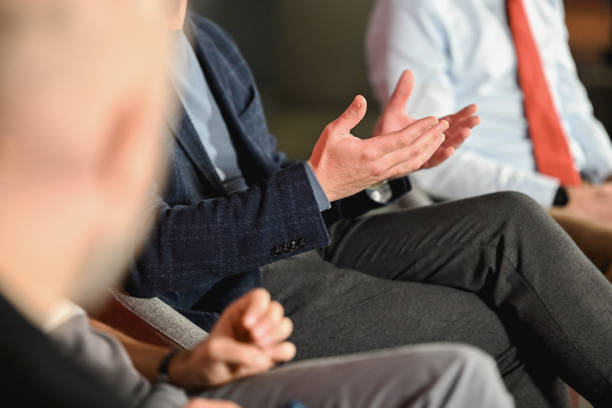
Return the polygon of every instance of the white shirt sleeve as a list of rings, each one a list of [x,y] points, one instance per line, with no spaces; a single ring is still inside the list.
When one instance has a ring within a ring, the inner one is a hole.
[[[447,49],[446,33],[442,21],[435,13],[435,5],[429,0],[404,1],[400,0],[378,0],[372,16],[367,41],[367,53],[371,82],[382,105],[386,104],[404,70],[409,69],[415,74],[415,86],[407,108],[409,113],[417,117],[432,115],[441,115],[449,113],[456,105],[453,85],[449,76],[449,65]]]
[[[461,108],[457,104],[447,37],[449,33],[444,23],[443,13],[437,9],[439,3],[429,0],[379,0],[372,16],[367,42],[370,77],[381,103],[386,103],[398,78],[405,69],[411,69],[415,76],[415,85],[407,110],[412,116],[421,117],[432,115],[443,116],[455,112]],[[458,199],[500,191],[519,191],[531,196],[542,205],[548,207],[552,205],[559,183],[555,179],[529,171],[517,169],[475,152],[459,149],[450,160],[435,168],[410,175],[425,192],[442,199]]]
[[[559,1],[560,18],[555,22],[559,35],[554,37],[559,40],[556,46],[558,59],[555,63],[557,83],[554,84],[555,89],[559,94],[559,112],[565,123],[566,127],[574,140],[578,142],[585,156],[585,164],[583,170],[594,182],[601,182],[612,175],[612,144],[608,135],[602,124],[594,117],[592,105],[589,100],[585,89],[578,77],[576,67],[569,48],[568,41],[569,36],[565,21],[563,3]]]
[[[457,151],[449,160],[433,169],[423,170],[415,173],[410,177],[417,185],[436,198],[445,199],[461,199],[501,191],[518,191],[528,195],[545,207],[551,207],[560,184],[556,179],[529,171],[518,169],[501,163],[470,151]]]

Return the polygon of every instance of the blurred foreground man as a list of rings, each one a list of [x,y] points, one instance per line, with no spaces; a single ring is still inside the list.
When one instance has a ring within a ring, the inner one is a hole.
[[[529,195],[550,212],[601,269],[612,269],[612,142],[601,124],[595,117],[586,92],[579,80],[569,47],[563,0],[453,0],[438,2],[423,0],[380,0],[376,3],[368,36],[368,54],[371,80],[382,103],[386,103],[397,80],[405,69],[411,69],[417,78],[413,96],[405,108],[410,115],[441,114],[468,103],[477,103],[480,108],[481,124],[458,153],[441,166],[415,173],[413,179],[429,194],[442,200],[459,199],[500,191],[514,190]]]
[[[261,101],[248,66],[227,34],[205,18],[190,15],[183,26],[183,14],[173,35],[177,62],[172,83],[182,106],[180,123],[169,122],[169,132],[176,140],[168,190],[156,199],[160,219],[129,278],[128,291],[141,297],[158,296],[206,330],[210,329],[223,310],[242,294],[262,285],[283,305],[296,327],[290,340],[297,345],[297,359],[325,357],[430,342],[460,342],[474,345],[495,357],[505,382],[518,405],[566,407],[568,393],[559,376],[602,407],[612,399],[612,355],[606,346],[612,343],[612,287],[544,210],[528,197],[517,193],[496,194],[427,208],[365,217],[360,216],[402,195],[410,187],[405,174],[440,164],[455,152],[478,122],[473,105],[441,120],[431,117],[417,120],[404,113],[412,88],[412,75],[403,73],[371,139],[361,140],[350,133],[366,113],[366,100],[358,96],[339,118],[325,127],[308,162],[292,162],[276,149],[275,139],[267,129]]]
[[[159,31],[159,14],[145,2],[102,1],[5,0],[0,3],[0,183],[3,197],[0,203],[0,292],[2,384],[2,405],[37,407],[129,407],[129,402],[121,399],[93,373],[59,352],[41,331],[65,296],[70,296],[89,305],[100,297],[109,284],[117,284],[120,270],[134,248],[127,236],[135,224],[142,224],[150,214],[142,212],[141,201],[150,187],[151,179],[160,157],[159,141],[155,137],[159,123],[157,115],[162,106],[160,81],[163,37]]]
[[[312,406],[384,407],[427,406],[473,407],[483,402],[486,406],[513,407],[490,358],[465,346],[435,345],[283,368],[263,376],[254,376],[292,358],[296,348],[285,340],[292,330],[291,321],[262,288],[251,292],[229,306],[207,339],[191,352],[176,353],[135,342],[120,333],[115,333],[129,348],[124,349],[108,328],[94,322],[99,331],[91,328],[83,310],[66,300],[67,296],[92,308],[101,300],[106,289],[115,283],[142,238],[131,233],[140,226],[145,232],[154,214],[141,210],[162,167],[160,120],[164,99],[165,37],[160,29],[162,18],[149,1],[41,0],[6,0],[0,4],[0,53],[3,62],[0,71],[0,182],[4,196],[0,202],[0,309],[3,406],[75,408],[95,407],[145,407],[234,408],[234,402],[190,399],[189,393],[207,389],[203,395],[234,399],[250,407],[283,407],[294,397]],[[50,332],[56,343],[52,343],[41,330]]]

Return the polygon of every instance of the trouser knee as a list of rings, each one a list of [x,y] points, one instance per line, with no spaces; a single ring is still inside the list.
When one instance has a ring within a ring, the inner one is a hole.
[[[491,207],[499,212],[506,214],[524,213],[533,214],[546,214],[546,210],[541,205],[528,195],[518,192],[506,191],[508,192],[501,192],[492,194],[489,196],[492,202]]]
[[[484,218],[498,221],[506,225],[506,227],[515,230],[520,230],[521,233],[528,233],[544,229],[557,228],[556,224],[550,216],[547,210],[532,198],[522,193],[516,192],[501,192],[486,196],[487,203]]]

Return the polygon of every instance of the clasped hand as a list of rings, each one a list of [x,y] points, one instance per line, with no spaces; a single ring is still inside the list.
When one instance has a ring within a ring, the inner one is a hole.
[[[229,306],[224,312],[206,340],[201,343],[191,351],[182,352],[173,359],[169,368],[170,380],[175,384],[192,391],[218,386],[248,376],[266,372],[279,363],[290,361],[295,356],[296,348],[292,343],[286,341],[293,331],[293,325],[290,319],[285,317],[283,307],[277,302],[271,300],[268,292],[262,289],[255,289]],[[212,408],[237,407],[233,403],[225,401],[214,401],[197,399],[190,402],[189,408]]]
[[[378,121],[374,131],[374,137],[363,140],[352,135],[351,130],[359,124],[366,114],[367,104],[364,96],[357,96],[347,110],[337,119],[326,127],[318,140],[308,161],[329,200],[333,201],[347,197],[381,181],[402,177],[418,170],[435,166],[449,158],[454,152],[468,137],[472,128],[479,123],[479,119],[475,114],[477,109],[475,105],[471,105],[452,115],[439,119],[432,117],[417,120],[406,114],[406,107],[412,91],[414,80],[411,71],[404,71],[388,104]]]

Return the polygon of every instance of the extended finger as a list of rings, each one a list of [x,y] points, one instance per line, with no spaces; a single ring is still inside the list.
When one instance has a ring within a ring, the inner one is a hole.
[[[346,110],[343,114],[334,121],[328,125],[328,129],[334,132],[337,132],[341,134],[347,134],[364,119],[367,109],[367,104],[366,100],[363,96],[359,95],[354,98],[354,99],[350,106]]]
[[[364,143],[368,145],[368,149],[377,152],[379,157],[401,149],[411,144],[417,138],[433,128],[439,125],[439,120],[433,116],[416,121],[402,130],[388,134],[379,136],[365,140]]]
[[[472,115],[461,119],[461,120],[456,121],[452,124],[452,128],[454,129],[461,128],[473,128],[479,124],[480,124],[480,118],[481,117]]]
[[[251,329],[252,338],[260,345],[269,345],[273,333],[284,317],[284,308],[277,302],[271,302],[269,305],[268,310],[263,314],[259,320]]]
[[[273,346],[281,342],[286,340],[290,336],[293,331],[293,324],[291,320],[287,317],[282,317],[280,320],[268,328],[266,332],[256,339],[257,345],[264,348],[268,347]]]
[[[478,105],[476,104],[473,104],[469,105],[460,110],[458,113],[461,116],[470,116],[476,114],[478,111]]]
[[[402,176],[417,170],[432,157],[444,142],[446,138],[443,132],[445,128],[444,125],[448,125],[444,120],[440,125],[415,140],[411,145],[397,151],[388,154],[385,158],[387,161],[387,178]]]
[[[447,131],[447,139],[445,143],[445,147],[452,147],[458,149],[469,137],[472,131],[468,128],[464,128],[451,133],[450,135]]]
[[[480,117],[472,117],[467,119],[466,119],[461,122],[450,127],[445,133],[447,137],[446,146],[452,146],[458,148],[470,135],[472,129],[480,123]]]
[[[455,122],[467,117],[475,115],[478,111],[478,107],[475,103],[471,105],[467,106],[462,109],[454,114],[443,117],[442,119],[448,120],[452,124]]]
[[[242,317],[242,323],[245,328],[249,329],[253,327],[267,311],[271,300],[270,295],[265,289],[256,289],[249,292],[229,307],[232,308],[236,308]]]
[[[446,135],[444,133],[448,128],[448,123],[446,120],[442,120],[436,125],[418,136],[411,141],[411,143],[393,152],[387,154],[385,158],[389,161],[390,168],[407,160],[415,160],[421,156],[425,152],[429,151],[432,145],[438,147],[444,143],[446,139]]]
[[[457,146],[457,143],[461,144],[471,134],[472,128],[467,126],[457,126],[450,128],[444,132],[447,137],[446,145],[450,145]]]
[[[395,110],[402,111],[406,110],[407,105],[413,90],[414,82],[414,74],[409,70],[405,70],[402,74],[391,97],[387,106],[386,110]]]
[[[434,154],[421,168],[429,168],[434,167],[440,164],[445,161],[449,158],[455,153],[456,149],[453,147],[440,147]]]
[[[387,178],[390,179],[396,178],[403,177],[418,170],[423,168],[428,162],[432,160],[433,155],[438,151],[440,145],[433,144],[429,144],[423,152],[409,161],[397,164],[397,165],[390,169],[389,169]]]
[[[230,338],[225,337],[221,338],[211,339],[208,343],[208,354],[210,358],[220,363],[227,364],[234,364],[240,366],[246,366],[261,370],[267,370],[273,366],[272,360],[259,348],[253,345],[238,342]]]
[[[269,357],[269,358],[278,363],[286,362],[290,361],[295,357],[296,353],[296,346],[292,343],[288,342],[284,342],[273,347],[266,349],[266,353]]]

